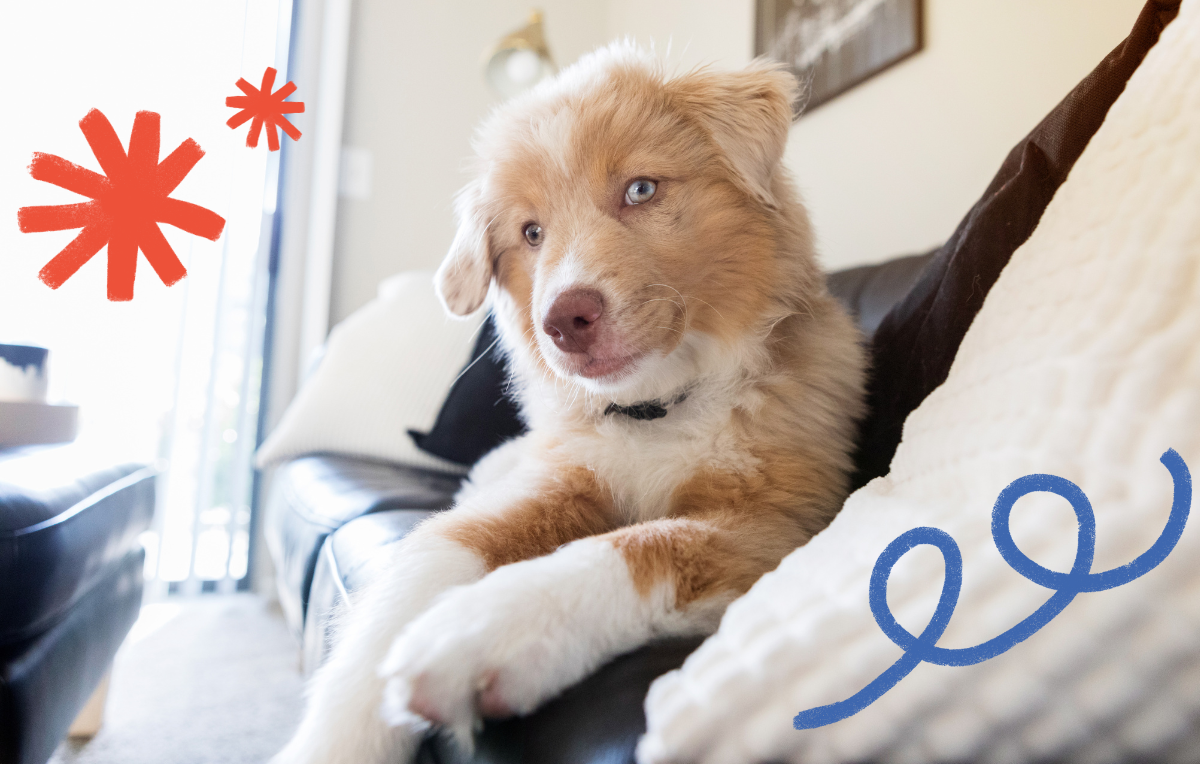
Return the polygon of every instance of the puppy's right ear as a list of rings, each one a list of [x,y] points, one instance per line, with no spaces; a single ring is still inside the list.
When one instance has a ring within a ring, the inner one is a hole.
[[[435,285],[442,302],[450,313],[465,317],[479,308],[486,298],[493,271],[491,250],[488,239],[488,222],[483,211],[481,181],[476,179],[463,188],[456,199],[457,230],[449,251],[435,275]]]

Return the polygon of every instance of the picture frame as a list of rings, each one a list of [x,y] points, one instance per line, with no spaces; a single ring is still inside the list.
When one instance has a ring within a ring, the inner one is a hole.
[[[756,31],[755,54],[784,62],[804,86],[795,110],[796,119],[920,51],[924,45],[922,0],[756,0]]]

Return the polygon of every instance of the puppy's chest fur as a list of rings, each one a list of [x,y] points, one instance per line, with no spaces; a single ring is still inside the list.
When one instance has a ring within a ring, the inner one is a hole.
[[[707,471],[747,472],[759,468],[759,460],[749,452],[748,445],[731,424],[732,412],[730,407],[711,408],[689,400],[674,407],[663,419],[642,422],[620,414],[604,415],[590,431],[577,432],[564,440],[561,451],[570,461],[587,467],[596,477],[602,489],[610,492],[618,522],[627,524],[663,518],[670,513],[675,492],[699,473]]]

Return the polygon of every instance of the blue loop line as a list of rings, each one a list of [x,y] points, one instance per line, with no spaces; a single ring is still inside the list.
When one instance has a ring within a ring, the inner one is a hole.
[[[917,527],[902,534],[887,546],[875,564],[870,580],[869,603],[876,622],[887,637],[905,651],[901,658],[859,692],[843,701],[803,711],[793,719],[796,730],[819,728],[852,716],[882,696],[922,662],[948,666],[969,666],[1002,654],[1034,634],[1065,609],[1078,593],[1103,591],[1129,583],[1158,566],[1176,546],[1181,537],[1189,515],[1192,498],[1191,475],[1183,459],[1174,449],[1169,449],[1159,458],[1174,480],[1173,503],[1166,526],[1154,544],[1130,563],[1100,573],[1090,573],[1095,549],[1096,522],[1091,504],[1081,489],[1069,480],[1049,474],[1032,474],[1013,481],[999,494],[992,512],[992,537],[1003,559],[1024,578],[1056,592],[1032,614],[1002,634],[973,647],[950,649],[935,645],[948,626],[961,590],[963,562],[960,550],[951,536],[935,527]],[[1036,563],[1017,548],[1009,528],[1011,512],[1018,499],[1035,492],[1052,493],[1069,500],[1078,520],[1077,550],[1073,566],[1068,573],[1052,571]],[[945,562],[945,578],[939,602],[928,624],[919,636],[914,636],[898,623],[887,605],[887,587],[892,570],[902,556],[919,545],[936,546]]]

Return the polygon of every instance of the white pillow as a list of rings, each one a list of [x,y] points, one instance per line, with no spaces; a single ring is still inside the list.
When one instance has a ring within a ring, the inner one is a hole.
[[[1124,587],[1079,595],[1055,620],[1004,654],[968,668],[923,664],[860,713],[827,726],[797,732],[791,724],[799,712],[848,699],[890,667],[903,653],[877,627],[867,600],[875,560],[892,540],[915,526],[933,526],[955,538],[964,559],[963,588],[941,647],[969,647],[1002,633],[1032,613],[1054,593],[1019,576],[998,554],[990,530],[992,504],[1011,481],[1031,473],[1051,473],[1079,484],[1097,515],[1095,572],[1123,565],[1147,550],[1163,530],[1172,501],[1172,479],[1158,458],[1171,447],[1200,475],[1200,0],[1187,1],[1134,75],[1026,244],[1015,253],[965,337],[946,382],[910,416],[889,474],[852,495],[830,527],[792,554],[729,608],[718,630],[685,664],[654,683],[646,702],[648,731],[638,747],[640,763],[1034,761],[1200,760],[1200,511],[1194,511],[1178,545],[1160,566]],[[1019,500],[1011,526],[1018,548],[1046,568],[1067,572],[1075,555],[1078,526],[1066,500],[1039,493]],[[900,624],[917,635],[926,627],[941,591],[944,568],[938,551],[921,546],[902,558],[892,574],[887,599]]]
[[[484,310],[465,320],[448,317],[434,291],[431,272],[405,272],[381,284],[378,297],[334,327],[321,360],[257,454],[260,468],[308,453],[323,452],[345,454],[458,473],[467,469],[417,449],[407,430],[430,430],[454,379],[469,358],[475,335],[483,320]]]

